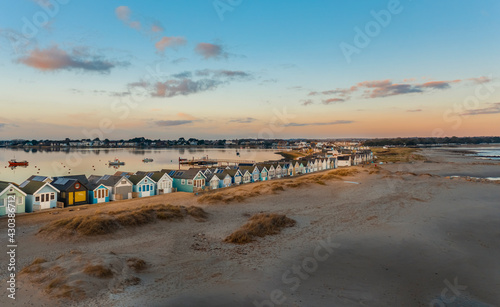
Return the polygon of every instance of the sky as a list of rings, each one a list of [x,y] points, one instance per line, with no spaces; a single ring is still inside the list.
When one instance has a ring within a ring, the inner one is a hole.
[[[493,0],[471,1],[392,0],[382,1],[332,1],[197,0],[189,1],[6,0],[0,2],[0,139],[55,139],[74,138],[127,139],[142,136],[153,139],[201,138],[206,139],[263,138],[346,138],[480,136],[500,135],[500,2]]]

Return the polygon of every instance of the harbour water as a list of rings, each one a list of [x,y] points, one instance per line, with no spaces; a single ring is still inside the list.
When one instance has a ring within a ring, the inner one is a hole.
[[[212,159],[223,159],[246,160],[260,162],[270,160],[280,160],[282,156],[275,154],[276,150],[256,149],[212,148],[187,148],[165,149],[134,149],[130,148],[116,149],[72,149],[68,151],[48,151],[28,149],[18,149],[0,148],[0,181],[11,181],[19,184],[32,175],[54,176],[75,175],[81,174],[90,175],[98,175],[113,174],[118,171],[136,172],[140,170],[145,171],[154,171],[164,169],[179,169],[178,158],[188,159],[208,157]],[[26,160],[30,163],[27,167],[10,168],[8,161],[14,158],[18,161]],[[125,166],[109,166],[108,162],[116,159],[125,162]],[[154,160],[148,163],[142,162],[146,157]]]
[[[469,150],[473,152],[474,153],[469,154],[470,156],[474,156],[480,159],[500,160],[500,147],[479,147],[477,148],[466,148]]]

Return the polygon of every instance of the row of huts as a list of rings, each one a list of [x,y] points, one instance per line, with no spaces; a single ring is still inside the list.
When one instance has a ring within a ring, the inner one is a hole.
[[[6,215],[9,204],[16,207],[16,213],[32,212],[50,208],[75,206],[85,204],[92,204],[165,194],[175,192],[195,192],[218,189],[236,185],[285,177],[295,176],[345,166],[355,165],[371,161],[372,156],[368,155],[354,159],[350,154],[347,160],[344,156],[324,157],[310,157],[298,160],[286,161],[273,161],[244,166],[230,167],[193,168],[186,170],[179,170],[165,169],[158,171],[117,172],[113,175],[92,175],[88,177],[84,175],[60,176],[61,177],[31,176],[19,185],[11,182],[0,182],[0,216]]]

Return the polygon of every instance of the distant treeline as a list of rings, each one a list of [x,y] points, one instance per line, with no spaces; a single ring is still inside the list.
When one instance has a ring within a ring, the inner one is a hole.
[[[428,145],[451,144],[473,144],[496,143],[500,143],[500,136],[490,137],[460,137],[452,136],[454,137],[435,138],[431,137],[427,138],[398,138],[376,139],[366,140],[363,144],[367,146],[407,146]]]

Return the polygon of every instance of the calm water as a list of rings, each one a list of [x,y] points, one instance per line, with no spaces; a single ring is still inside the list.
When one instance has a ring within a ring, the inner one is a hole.
[[[47,151],[0,148],[0,181],[11,181],[19,184],[32,175],[56,176],[85,174],[86,175],[97,175],[114,174],[117,170],[133,172],[138,171],[160,170],[164,168],[177,169],[179,157],[187,159],[207,157],[218,159],[252,160],[258,162],[281,159],[280,155],[275,154],[276,150],[254,149],[202,149],[198,148],[184,149],[75,149],[70,151],[48,152]],[[29,166],[12,169],[8,167],[8,161],[14,158],[19,161],[25,160],[29,161]],[[108,162],[117,158],[126,164],[117,168],[107,166]],[[153,158],[153,162],[147,163],[141,162],[145,158]]]
[[[467,148],[470,150],[476,152],[471,156],[476,156],[479,158],[496,160],[500,160],[500,148],[496,147],[489,147],[491,148],[485,147],[480,147],[476,148]]]

